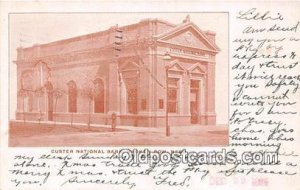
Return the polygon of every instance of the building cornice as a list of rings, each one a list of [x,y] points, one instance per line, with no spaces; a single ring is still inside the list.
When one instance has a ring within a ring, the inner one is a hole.
[[[84,60],[89,59],[105,57],[105,60],[110,59],[115,59],[114,52],[114,46],[111,44],[101,48],[97,48],[89,49],[81,51],[72,51],[67,53],[54,55],[42,56],[30,58],[14,61],[17,65],[21,66],[30,65],[42,60],[46,62],[50,65],[56,65],[62,63],[76,61]],[[140,41],[134,40],[126,42],[122,47],[124,50],[124,57],[130,56],[127,54],[131,54],[134,55],[134,53],[127,50],[131,50],[131,48],[146,48],[151,45],[148,43],[148,39],[144,39]],[[119,57],[122,58],[122,55]]]
[[[87,39],[91,39],[105,35],[115,32],[115,30],[117,27],[120,29],[125,31],[130,29],[135,28],[139,25],[141,26],[146,25],[152,22],[157,22],[165,24],[171,27],[176,27],[176,25],[164,20],[160,19],[142,19],[141,21],[136,23],[124,26],[117,26],[113,26],[105,30],[100,31],[82,35],[65,39],[55,41],[47,43],[41,44],[36,44],[32,46],[28,47],[19,47],[19,49],[26,50],[34,48],[35,46],[39,46],[40,48],[47,47],[51,46],[64,45],[67,43],[79,41]]]

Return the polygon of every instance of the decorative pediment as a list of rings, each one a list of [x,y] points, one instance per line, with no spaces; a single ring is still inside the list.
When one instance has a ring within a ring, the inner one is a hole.
[[[181,46],[185,46],[200,49],[209,51],[218,52],[219,50],[215,43],[210,41],[207,35],[197,27],[197,26],[190,22],[179,26],[167,32],[157,36],[157,41]]]
[[[201,69],[201,65],[198,63],[197,63],[193,65],[188,69],[189,73],[194,74],[203,75],[207,73],[205,71]]]
[[[171,62],[168,66],[168,70],[171,71],[180,72],[184,72],[185,70],[183,66],[181,66],[179,62],[175,61]]]

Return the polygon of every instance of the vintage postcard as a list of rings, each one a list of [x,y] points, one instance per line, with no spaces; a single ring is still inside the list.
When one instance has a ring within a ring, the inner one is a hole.
[[[24,13],[22,14],[9,14],[11,47],[11,81],[16,81],[10,84],[11,89],[10,104],[11,114],[10,119],[9,146],[111,146],[115,145],[124,146],[138,145],[159,146],[227,146],[229,141],[228,130],[228,13],[101,13],[97,14],[81,13],[69,14],[55,13],[45,14]],[[91,27],[84,26],[87,20],[99,23]],[[78,35],[78,25],[83,26],[83,35]],[[54,27],[64,25],[65,29]],[[111,18],[108,22],[107,17]]]
[[[300,190],[299,173],[300,119],[299,115],[300,85],[299,47],[300,43],[300,3],[296,1],[279,2],[275,1],[208,2],[146,1],[123,1],[119,2],[97,1],[58,1],[54,3],[38,1],[1,1],[1,97],[1,136],[0,190],[52,190],[137,189],[175,189],[283,189]]]

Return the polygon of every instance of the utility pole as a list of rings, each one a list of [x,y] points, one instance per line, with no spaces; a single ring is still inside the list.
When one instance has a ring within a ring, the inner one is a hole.
[[[169,87],[168,82],[168,67],[167,65],[165,71],[166,69],[166,136],[170,136],[170,128],[169,123],[168,119],[169,121],[169,117],[168,113],[169,111],[168,100],[168,92],[169,90],[168,85]]]
[[[116,61],[118,73],[118,77],[119,87],[118,85],[119,91],[119,114],[121,114],[122,104],[122,93],[121,89],[122,87],[122,83],[121,72],[119,68],[118,59],[120,55],[122,50],[123,38],[123,30],[118,27],[118,25],[116,25],[115,32],[114,45],[114,54]],[[112,127],[113,127],[112,131],[115,131],[116,126],[117,122],[117,117],[119,117],[115,114],[117,113],[113,113],[112,118]]]
[[[121,48],[123,40],[123,31],[117,26],[119,25],[116,25],[115,36],[114,47],[115,53],[115,57],[119,57],[122,50]]]
[[[169,111],[168,98],[169,84],[168,86],[169,80],[168,81],[169,76],[168,74],[169,70],[169,66],[166,64],[165,68],[166,74],[165,73],[166,77],[166,87],[165,85],[166,93],[166,99],[165,97],[166,101],[166,136],[170,136],[171,135],[170,132],[169,117],[169,113],[168,115]],[[171,60],[171,56],[167,53],[166,53],[162,59],[166,61]]]

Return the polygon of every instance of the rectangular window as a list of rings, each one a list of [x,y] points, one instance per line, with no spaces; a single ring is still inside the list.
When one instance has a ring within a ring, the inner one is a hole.
[[[159,109],[163,109],[164,107],[164,103],[163,99],[159,99]]]
[[[168,95],[167,93],[168,99],[168,112],[171,113],[177,113],[178,111],[179,88],[179,79],[175,78],[169,78],[168,81]]]
[[[199,87],[199,80],[191,80],[190,83],[190,88],[193,89],[198,89]]]
[[[190,83],[190,107],[191,119],[191,123],[194,124],[198,123],[199,109],[199,87],[200,81],[198,80],[191,80]]]
[[[33,94],[31,93],[29,93],[28,98],[29,98],[28,101],[28,108],[29,110],[27,111],[32,112],[33,110],[33,102],[34,98],[33,100]]]
[[[128,112],[134,114],[138,113],[137,112],[137,89],[135,88],[131,88],[133,89],[128,89],[127,96],[128,94],[128,101],[127,99],[128,107]]]
[[[141,102],[141,110],[146,110],[147,108],[147,103],[146,99],[142,99]]]

